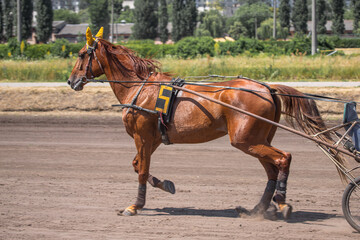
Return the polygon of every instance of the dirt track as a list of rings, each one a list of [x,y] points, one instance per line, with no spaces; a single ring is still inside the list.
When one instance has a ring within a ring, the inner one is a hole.
[[[206,144],[161,146],[153,155],[151,170],[152,174],[162,179],[169,179],[175,182],[178,192],[173,195],[149,187],[146,208],[136,217],[117,216],[116,210],[126,207],[134,202],[137,190],[137,177],[132,168],[131,162],[135,154],[135,148],[131,138],[125,132],[120,116],[66,116],[58,117],[43,115],[1,114],[0,122],[0,239],[169,239],[247,239],[360,239],[360,234],[354,232],[343,217],[341,209],[341,199],[344,188],[339,179],[335,168],[312,142],[280,130],[275,138],[274,145],[293,154],[292,169],[288,184],[288,199],[294,208],[293,217],[287,222],[281,219],[275,221],[260,219],[238,218],[234,208],[240,206],[250,209],[258,202],[266,183],[266,175],[259,161],[231,147],[227,137]]]

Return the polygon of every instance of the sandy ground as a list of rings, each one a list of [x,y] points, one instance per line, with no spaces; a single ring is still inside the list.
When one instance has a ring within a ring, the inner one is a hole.
[[[132,140],[125,132],[119,115],[76,115],[56,116],[38,113],[36,114],[0,114],[0,239],[179,239],[356,239],[360,239],[360,234],[355,232],[344,219],[341,208],[341,200],[344,188],[332,163],[310,141],[280,130],[275,137],[274,145],[293,154],[291,173],[288,184],[288,199],[295,209],[291,220],[285,221],[279,217],[277,221],[255,218],[239,218],[234,210],[238,205],[250,209],[258,202],[266,183],[265,171],[257,160],[240,152],[229,145],[229,139],[225,137],[205,144],[161,146],[153,155],[151,170],[152,174],[162,179],[169,179],[175,182],[177,189],[176,195],[172,195],[149,187],[146,207],[138,216],[132,217],[118,216],[115,211],[126,207],[134,202],[137,190],[137,176],[133,171],[131,162],[135,154],[135,148]]]

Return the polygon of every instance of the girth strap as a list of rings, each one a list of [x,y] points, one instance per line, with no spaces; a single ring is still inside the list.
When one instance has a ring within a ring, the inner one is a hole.
[[[158,128],[161,134],[162,142],[166,145],[167,145],[171,144],[167,132],[168,128],[166,124],[168,124],[171,120],[173,104],[179,91],[180,90],[174,89],[172,89],[172,92],[170,97],[168,97],[168,106],[166,110],[166,114],[164,114],[160,109],[159,113],[158,124]],[[170,81],[172,86],[177,86],[181,87],[185,84],[185,80],[183,79],[178,78],[174,78]]]
[[[162,112],[159,112],[158,124],[158,128],[161,134],[161,137],[162,141],[165,145],[169,145],[172,144],[169,139],[168,136],[167,132],[168,128],[166,125],[166,123],[164,121],[164,114],[163,116]]]

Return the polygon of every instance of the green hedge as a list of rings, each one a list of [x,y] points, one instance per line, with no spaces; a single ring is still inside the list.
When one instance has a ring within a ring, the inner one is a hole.
[[[182,39],[175,44],[175,52],[177,57],[186,59],[187,58],[194,58],[198,56],[208,55],[213,56],[214,56],[214,47],[215,41],[210,37],[198,37],[200,38],[192,37],[187,37]]]
[[[306,54],[311,54],[311,43],[310,39],[304,36],[297,36],[289,41],[261,40],[242,38],[233,42],[228,41],[224,42],[215,43],[211,37],[187,37],[172,45],[157,45],[151,40],[139,40],[131,41],[122,44],[133,50],[141,57],[154,58],[161,58],[169,56],[186,59],[201,56],[228,55],[248,54],[252,55],[260,53],[265,53],[273,55]],[[32,45],[25,44],[22,54],[20,46],[16,39],[12,39],[6,44],[0,44],[0,59],[19,58],[32,60],[50,57],[56,57],[65,58],[78,55],[76,54],[85,44],[84,42],[80,43],[70,43],[64,39],[60,39],[53,43]],[[319,36],[318,46],[320,50],[331,50],[335,48],[360,48],[360,39],[356,38],[350,39],[344,39],[337,37]]]
[[[152,40],[152,42],[144,41],[146,42],[142,43],[138,41],[135,42],[133,41],[130,42],[123,45],[129,48],[136,52],[139,56],[149,58],[161,58],[167,56],[172,56],[176,54],[174,50],[174,46],[172,45],[155,45]]]

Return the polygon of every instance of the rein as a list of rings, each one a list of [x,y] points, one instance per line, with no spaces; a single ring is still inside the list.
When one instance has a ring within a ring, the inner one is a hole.
[[[89,56],[88,62],[86,66],[85,72],[85,76],[82,80],[77,83],[77,85],[84,84],[88,82],[97,82],[106,83],[104,82],[113,83],[121,83],[119,84],[128,83],[140,83],[142,84],[132,101],[131,104],[121,104],[115,106],[131,107],[136,106],[135,104],[136,100],[139,95],[145,84],[170,84],[166,82],[158,81],[146,82],[152,74],[152,71],[145,80],[141,81],[130,81],[108,80],[94,80],[94,74],[92,70],[92,58],[94,57],[98,64],[103,74],[105,73],[103,68],[101,64],[96,55],[96,49],[98,44],[98,40],[97,38],[92,46],[87,46],[87,52]],[[256,80],[244,77],[242,75],[234,76],[208,75],[210,76],[193,76],[187,77],[192,79],[207,78],[229,78],[234,79],[239,78],[255,82],[263,86],[267,87],[271,95],[275,95],[291,97],[308,99],[322,101],[344,103],[355,102],[326,96],[304,93],[304,95],[298,95],[284,94],[278,93],[267,84]],[[245,88],[241,88],[225,86],[208,85],[191,81],[184,82],[183,81],[184,85],[190,85],[207,87],[212,88],[216,88],[226,90],[237,90],[254,93],[268,93],[263,91],[249,89]],[[86,77],[90,70],[91,75],[90,79]]]
[[[291,97],[308,99],[320,101],[334,102],[343,103],[353,102],[355,101],[343,100],[345,99],[336,98],[320,95],[304,93],[304,95],[298,95],[284,94],[278,93],[268,85],[266,83],[260,82],[256,80],[240,76],[224,76],[214,75],[210,75],[206,77],[227,78],[240,78],[256,82],[262,85],[267,87],[270,91],[270,95],[275,95]],[[183,84],[185,85],[202,86],[204,87],[215,88],[226,90],[238,90],[247,92],[258,93],[269,93],[262,91],[249,89],[245,88],[241,88],[225,86],[206,85],[206,84],[188,81]],[[147,82],[141,81],[120,81],[118,80],[86,79],[85,82],[104,83],[117,83],[121,84],[128,83],[142,83],[143,85],[148,84],[168,84],[168,82],[158,81]],[[200,76],[188,77],[191,78],[203,78]],[[355,102],[359,104],[360,102]],[[118,106],[120,105],[115,105]]]

